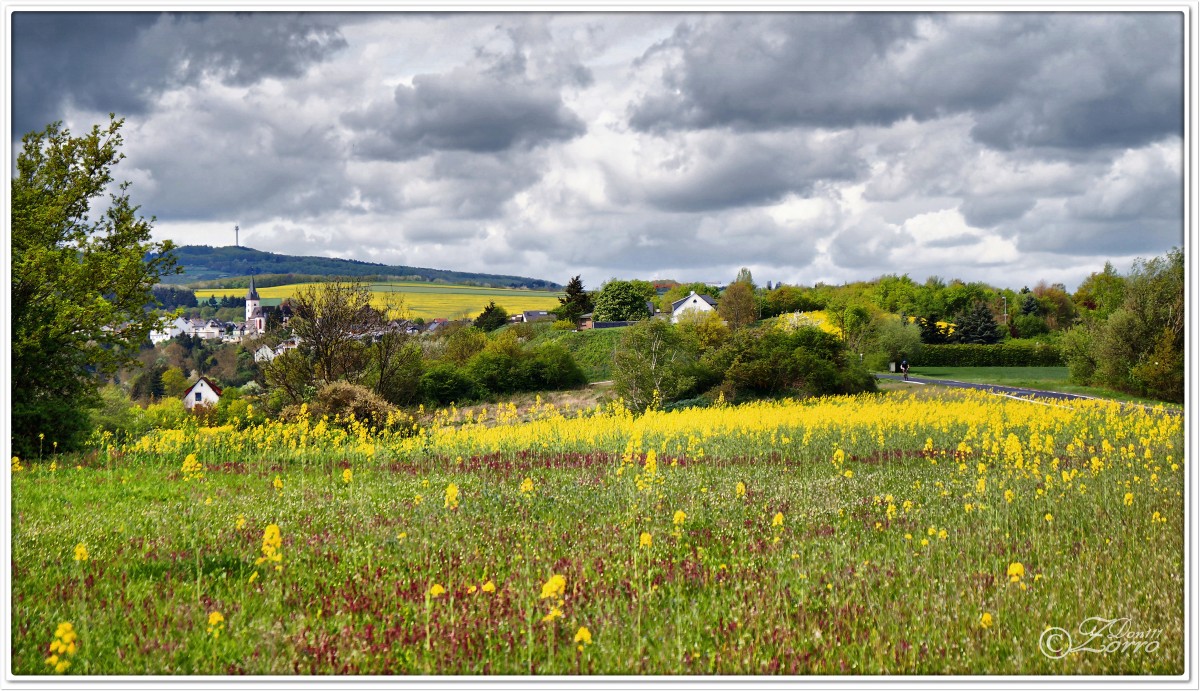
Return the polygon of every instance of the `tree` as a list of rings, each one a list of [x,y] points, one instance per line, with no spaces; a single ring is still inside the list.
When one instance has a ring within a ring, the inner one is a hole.
[[[647,301],[654,297],[653,287],[645,281],[623,281],[614,279],[603,285],[595,300],[594,321],[636,321],[650,317]],[[650,289],[648,296],[646,287]]]
[[[1041,306],[1036,296],[1031,293],[1025,296],[1021,303],[1020,308],[1021,315],[1026,316],[1036,316],[1040,314],[1041,310]]]
[[[956,325],[953,337],[954,342],[970,344],[992,344],[998,342],[1003,336],[990,310],[985,302],[977,302],[971,310],[959,316],[956,320]]]
[[[11,186],[12,445],[14,454],[25,456],[37,451],[40,433],[57,442],[60,450],[74,448],[89,425],[88,409],[99,405],[98,380],[112,375],[122,364],[131,361],[158,321],[158,315],[143,308],[154,301],[152,288],[163,275],[176,273],[172,242],[151,242],[151,224],[130,201],[127,182],[112,187],[112,169],[122,158],[121,119],[111,116],[107,127],[94,126],[88,134],[75,138],[58,122],[24,136]],[[93,201],[108,191],[102,211],[92,209]]]
[[[592,297],[584,288],[580,276],[577,275],[570,279],[566,286],[564,296],[559,298],[560,306],[555,311],[560,319],[574,322],[582,315],[593,311],[594,307]]]
[[[289,323],[294,333],[300,340],[300,349],[312,362],[315,376],[325,384],[340,380],[355,382],[363,372],[367,361],[367,347],[362,340],[365,335],[381,327],[384,320],[382,313],[371,306],[371,295],[365,284],[336,281],[308,286],[299,291],[291,300],[293,316]]]
[[[508,313],[504,308],[496,305],[494,301],[490,301],[483,311],[478,315],[474,321],[474,326],[486,332],[489,332],[499,328],[507,323],[508,319]]]
[[[940,315],[933,313],[918,318],[917,321],[919,325],[920,339],[922,343],[931,345],[944,344],[950,341],[950,335],[948,326],[943,326],[940,322]]]
[[[423,365],[421,349],[397,321],[389,321],[379,332],[370,348],[369,357],[371,364],[368,378],[373,379],[373,392],[393,405],[405,405],[417,402]],[[408,311],[401,293],[389,292],[385,299],[384,312],[389,319],[403,321],[408,317]]]
[[[724,290],[719,300],[717,310],[720,315],[732,329],[738,329],[748,325],[757,320],[757,307],[750,284],[743,282],[735,282]]]
[[[750,269],[746,267],[741,267],[733,283],[745,283],[752,291],[755,287],[754,281]]]
[[[630,327],[622,336],[614,354],[612,372],[614,388],[630,409],[640,412],[672,400],[692,387],[694,380],[688,373],[689,366],[695,361],[695,353],[690,349],[687,341],[675,327],[665,320],[648,320]]]

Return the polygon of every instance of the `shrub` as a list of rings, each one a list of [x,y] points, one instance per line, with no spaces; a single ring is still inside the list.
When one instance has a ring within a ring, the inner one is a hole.
[[[1049,333],[1050,329],[1045,320],[1035,314],[1023,314],[1013,318],[1013,326],[1020,337],[1024,338],[1028,338]]]
[[[934,367],[1037,366],[1060,366],[1064,364],[1059,348],[1048,344],[1016,344],[1009,342],[989,345],[977,344],[925,344],[919,353],[909,359],[914,366]]]
[[[345,382],[334,382],[321,389],[316,395],[310,406],[310,410],[313,416],[319,418],[327,415],[333,420],[348,422],[352,418],[381,428],[386,425],[390,414],[394,414],[396,409],[382,398],[367,388]]]
[[[478,398],[478,383],[464,371],[456,366],[446,363],[439,363],[428,368],[421,377],[421,387],[422,397],[430,403],[443,404],[469,401]]]
[[[177,398],[169,398],[147,406],[145,411],[146,417],[152,427],[160,429],[170,429],[179,428],[183,426],[189,415],[182,400]]]

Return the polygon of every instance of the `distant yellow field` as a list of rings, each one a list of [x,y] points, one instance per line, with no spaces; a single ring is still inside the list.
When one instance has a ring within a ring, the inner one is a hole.
[[[477,316],[493,300],[511,314],[528,310],[549,310],[559,306],[558,293],[540,291],[412,282],[370,284],[372,304],[383,308],[392,296],[401,297],[409,318],[444,318],[453,319]],[[257,288],[261,298],[290,298],[304,288],[314,284],[302,283],[271,287]],[[244,297],[246,290],[242,287],[195,290],[198,299],[227,296]]]

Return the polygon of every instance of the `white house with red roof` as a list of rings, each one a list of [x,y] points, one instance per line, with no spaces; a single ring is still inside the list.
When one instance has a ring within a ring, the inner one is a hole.
[[[205,377],[202,376],[183,394],[184,404],[187,409],[191,409],[196,406],[214,406],[218,403],[222,389]]]

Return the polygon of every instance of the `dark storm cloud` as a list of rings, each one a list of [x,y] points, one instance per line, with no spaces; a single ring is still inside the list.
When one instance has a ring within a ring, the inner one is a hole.
[[[791,194],[807,197],[817,184],[854,180],[866,173],[866,164],[856,152],[854,138],[849,136],[832,137],[818,142],[805,132],[789,132],[780,134],[755,134],[715,137],[703,133],[688,137],[673,137],[664,145],[668,154],[655,163],[646,155],[636,172],[607,170],[609,198],[618,203],[642,202],[658,210],[677,212],[713,211],[740,207],[770,205]]]
[[[1037,200],[1030,195],[1015,195],[1011,196],[982,196],[965,198],[959,209],[965,220],[970,226],[978,228],[990,228],[1002,222],[1019,218],[1032,209]]]
[[[502,78],[460,67],[448,73],[421,75],[413,78],[413,86],[401,85],[396,88],[393,103],[374,106],[366,111],[345,116],[344,123],[360,133],[355,150],[365,157],[392,160],[406,160],[441,150],[489,153],[517,149],[531,149],[550,142],[568,140],[585,133],[586,128],[582,120],[564,105],[557,88],[520,79]]]
[[[646,55],[643,62],[666,60],[662,89],[646,94],[630,108],[630,123],[638,130],[658,132],[690,128],[765,130],[801,125],[840,128],[866,124],[888,124],[910,117],[921,121],[965,112],[975,114],[974,138],[996,149],[1035,146],[1066,148],[1139,145],[1182,132],[1182,14],[1170,13],[955,14],[951,15],[810,13],[719,16],[686,21],[672,38]]]
[[[223,13],[183,14],[80,12],[15,12],[12,25],[13,131],[23,133],[64,117],[67,106],[128,116],[144,114],[162,92],[213,77],[231,85],[246,86],[265,78],[299,77],[311,64],[326,60],[346,45],[331,15],[315,14],[243,14]]]

